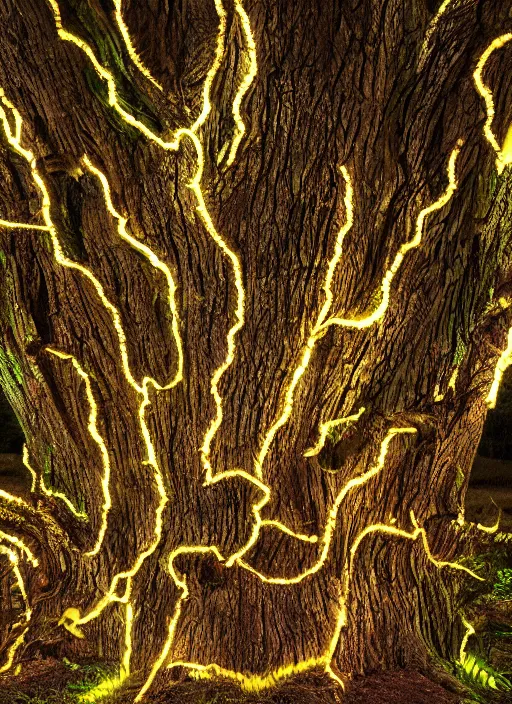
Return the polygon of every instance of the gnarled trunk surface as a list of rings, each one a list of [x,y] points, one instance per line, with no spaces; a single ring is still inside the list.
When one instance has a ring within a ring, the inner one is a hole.
[[[171,3],[1,0],[0,75],[3,132],[0,144],[1,381],[25,431],[27,462],[34,472],[34,491],[20,503],[0,495],[0,524],[7,557],[17,555],[32,613],[23,641],[11,648],[24,623],[4,640],[4,663],[49,641],[74,652],[117,658],[145,675],[178,661],[249,675],[275,673],[281,666],[322,667],[341,679],[357,672],[399,666],[425,667],[433,655],[456,660],[465,628],[461,619],[464,596],[475,577],[460,569],[475,531],[457,521],[486,411],[485,401],[511,318],[504,304],[510,280],[512,181],[506,167],[499,176],[488,126],[502,147],[512,118],[512,41],[489,53],[481,72],[496,109],[493,118],[473,75],[487,46],[512,30],[511,6],[497,0],[452,0],[441,5],[426,0],[348,1],[193,0]],[[321,425],[351,415],[359,418],[331,426],[317,454]],[[245,129],[235,154],[238,104]],[[40,564],[35,568],[13,536],[28,546]],[[141,71],[129,49],[131,41],[152,79]],[[130,41],[115,18],[119,5]],[[389,300],[380,288],[389,270]]]

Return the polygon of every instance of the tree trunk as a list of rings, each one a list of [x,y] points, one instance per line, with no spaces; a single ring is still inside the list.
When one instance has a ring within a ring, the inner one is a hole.
[[[1,381],[26,434],[26,461],[34,473],[34,491],[19,501],[0,496],[2,542],[18,562],[32,613],[4,642],[3,663],[42,648],[118,659],[150,685],[171,663],[186,662],[195,674],[236,676],[247,687],[264,687],[286,673],[319,666],[341,681],[358,672],[401,666],[427,668],[433,657],[456,661],[466,628],[461,617],[465,596],[478,577],[465,562],[478,531],[461,520],[466,485],[487,409],[485,404],[512,317],[506,305],[510,276],[512,185],[504,144],[512,116],[512,20],[508,4],[495,0],[406,0],[341,2],[245,0],[136,3],[86,0],[0,0],[0,84],[3,88],[1,157]],[[36,568],[14,536],[39,559]],[[504,42],[483,55],[499,35]]]

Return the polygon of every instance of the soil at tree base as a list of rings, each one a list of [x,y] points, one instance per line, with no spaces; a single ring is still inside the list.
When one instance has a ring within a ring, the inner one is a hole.
[[[357,678],[347,686],[346,694],[341,695],[338,687],[325,675],[308,674],[289,679],[268,692],[253,694],[243,694],[237,686],[229,682],[186,679],[172,683],[148,695],[145,699],[146,704],[458,704],[462,701],[461,696],[447,691],[417,672],[405,671],[394,671]],[[17,678],[15,687],[13,677],[0,677],[0,704],[73,704],[80,700],[70,693],[69,685],[76,684],[83,674],[69,669],[62,662],[50,658],[26,664]],[[132,704],[137,688],[128,687],[124,692],[100,700],[105,704]]]

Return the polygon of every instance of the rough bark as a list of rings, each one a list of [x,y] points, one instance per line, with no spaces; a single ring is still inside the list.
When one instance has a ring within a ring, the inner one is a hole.
[[[227,165],[226,150],[234,136],[233,101],[247,67],[247,44],[235,3],[226,0],[226,47],[211,90],[212,111],[198,133],[206,157],[201,188],[216,230],[240,260],[245,291],[245,323],[236,335],[234,358],[219,382],[224,419],[210,446],[213,474],[234,469],[252,474],[262,442],[286,405],[286,394],[325,299],[323,285],[339,231],[347,217],[345,166],[353,187],[354,220],[333,278],[331,316],[348,319],[364,315],[380,303],[380,284],[401,245],[413,239],[418,214],[446,191],[449,155],[463,139],[456,165],[458,188],[445,206],[427,216],[421,246],[409,251],[393,281],[386,315],[365,330],[331,326],[315,343],[311,359],[296,388],[291,416],[277,433],[264,462],[263,479],[272,492],[261,518],[278,520],[297,533],[322,536],[336,497],[349,480],[374,467],[390,427],[413,427],[417,432],[392,439],[382,472],[348,492],[338,514],[327,560],[322,568],[296,585],[266,584],[243,564],[269,576],[291,578],[314,566],[323,545],[298,540],[267,524],[242,563],[226,568],[213,553],[179,555],[173,566],[187,581],[190,596],[181,604],[179,584],[169,574],[168,556],[182,546],[215,546],[226,559],[249,543],[261,490],[241,474],[206,486],[200,447],[217,410],[210,381],[228,355],[228,334],[236,321],[237,294],[231,261],[206,230],[191,183],[198,165],[192,139],[183,139],[177,152],[165,151],[123,120],[109,104],[107,88],[80,47],[58,37],[52,8],[43,0],[0,0],[0,84],[23,118],[23,146],[32,150],[51,199],[50,213],[66,256],[92,271],[121,315],[131,368],[137,384],[148,374],[164,386],[175,375],[178,362],[164,276],[120,237],[97,178],[82,166],[84,153],[108,177],[115,209],[128,220],[128,231],[156,253],[173,273],[184,358],[183,381],[170,391],[150,391],[146,416],[168,498],[161,540],[133,579],[132,671],[146,670],[162,650],[177,604],[183,606],[166,662],[181,660],[257,675],[327,655],[344,597],[349,611],[333,655],[332,670],[340,675],[398,666],[426,667],[433,655],[456,659],[464,630],[460,616],[470,576],[428,561],[423,541],[377,532],[364,538],[352,560],[351,546],[367,525],[382,524],[413,533],[412,511],[437,561],[458,561],[471,535],[456,523],[486,412],[485,400],[512,315],[496,301],[509,293],[512,184],[507,168],[497,177],[495,153],[484,136],[485,105],[472,80],[476,63],[493,38],[512,30],[509,5],[498,0],[455,0],[437,17],[438,3],[422,0],[285,1],[251,0],[245,4],[257,50],[258,72],[241,106],[246,129],[233,164]],[[22,564],[35,610],[25,641],[28,654],[46,640],[60,643],[61,650],[121,658],[124,645],[124,608],[115,603],[84,627],[86,641],[74,638],[57,622],[69,606],[86,613],[153,540],[159,495],[139,425],[140,399],[123,375],[117,332],[93,285],[79,272],[59,265],[47,231],[0,228],[2,383],[24,429],[31,464],[37,475],[90,516],[88,522],[74,517],[61,500],[35,490],[24,509],[2,503],[1,528],[25,539],[39,559],[39,567]],[[203,87],[214,58],[219,23],[214,1],[123,3],[123,14],[138,52],[164,91],[159,91],[131,62],[115,19],[113,2],[59,2],[64,28],[85,40],[115,77],[122,106],[164,140],[191,124],[203,107]],[[42,201],[27,162],[2,138],[0,216],[13,222],[43,225]],[[103,465],[99,447],[91,440],[85,383],[70,361],[53,356],[48,347],[73,356],[89,376],[111,465],[111,508],[100,554],[87,558],[101,527]],[[512,120],[511,44],[492,54],[484,72],[497,106],[492,127],[501,145]],[[306,458],[322,422],[354,414],[364,406],[360,420],[329,438],[321,454]],[[344,577],[350,564],[352,577],[348,596]],[[447,386],[457,366],[455,388]]]

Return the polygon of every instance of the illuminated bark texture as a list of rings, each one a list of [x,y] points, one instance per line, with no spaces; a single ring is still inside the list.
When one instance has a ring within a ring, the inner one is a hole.
[[[163,677],[168,663],[180,661],[251,675],[274,673],[282,666],[316,667],[342,679],[372,669],[409,666],[427,669],[435,656],[455,662],[465,630],[461,612],[475,578],[460,568],[478,530],[459,521],[467,480],[487,409],[485,402],[512,317],[505,304],[510,292],[512,182],[507,165],[498,176],[496,151],[484,130],[489,110],[473,79],[478,62],[493,40],[512,31],[509,3],[487,0],[433,0],[292,0],[194,0],[173,2],[0,0],[0,84],[4,90],[0,198],[2,383],[27,435],[26,459],[35,473],[35,490],[20,503],[0,496],[2,541],[18,558],[33,614],[13,662],[40,649],[121,659],[142,682]],[[512,118],[512,41],[489,53],[481,74],[494,102],[491,130],[502,147]],[[421,234],[390,276],[389,302],[381,287],[401,247]],[[331,426],[317,455],[321,424],[357,414],[358,420]],[[40,562],[35,568],[11,536],[23,541]],[[2,664],[24,624],[4,640]],[[116,4],[130,33],[123,38]],[[176,284],[173,315],[168,277]],[[91,417],[91,394],[97,407],[97,420]]]

